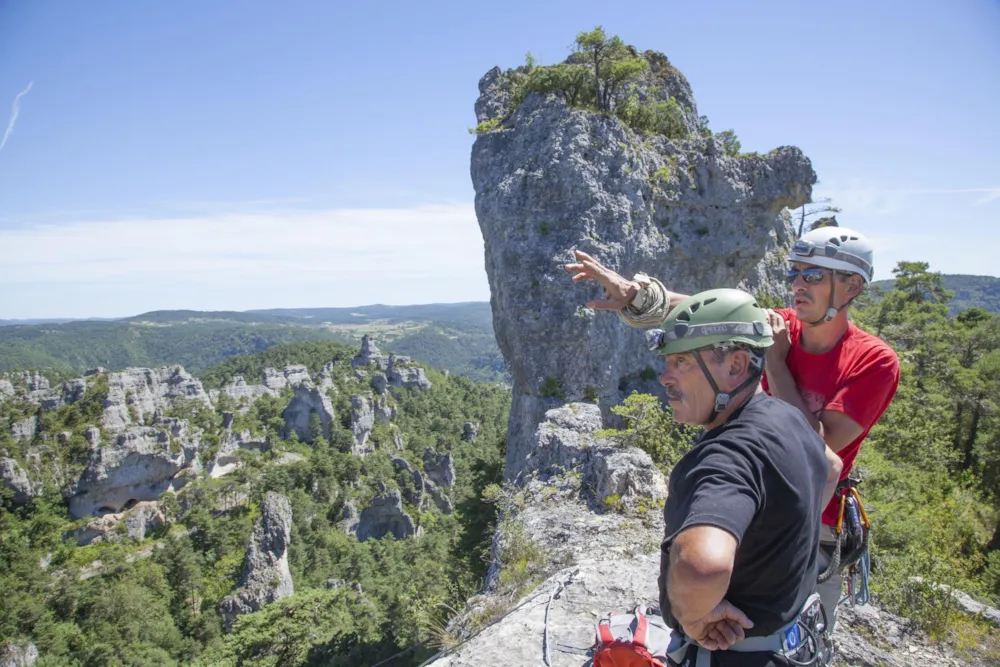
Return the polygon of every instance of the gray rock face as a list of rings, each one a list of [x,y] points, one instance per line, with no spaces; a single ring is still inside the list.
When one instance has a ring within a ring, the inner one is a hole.
[[[561,407],[551,409],[545,413],[543,422],[537,427],[534,438],[523,459],[508,463],[507,478],[521,481],[527,474],[539,471],[553,473],[572,469],[584,463],[593,440],[591,434],[603,427],[600,407],[592,403],[571,403]]]
[[[391,462],[396,472],[398,482],[402,488],[402,492],[408,502],[417,508],[422,510],[426,481],[420,471],[412,468],[408,461],[399,457],[393,457]],[[404,481],[411,483],[404,486]],[[412,483],[412,489],[409,487]]]
[[[344,505],[341,519],[338,523],[338,528],[348,535],[356,535],[359,522],[358,512],[353,501],[347,501]]]
[[[423,391],[430,389],[433,385],[426,377],[424,369],[416,365],[407,357],[398,357],[394,355],[390,355],[386,374],[389,384],[407,389],[417,389]]]
[[[368,444],[369,438],[375,423],[375,414],[370,403],[365,397],[355,394],[351,398],[351,428],[355,441],[351,451],[361,457],[373,451],[373,447]]]
[[[249,429],[234,433],[228,430],[222,433],[218,450],[209,470],[210,476],[214,478],[221,477],[235,470],[239,464],[238,451],[243,450],[254,451],[260,453],[268,451],[270,447],[266,437],[254,437]]]
[[[249,404],[261,396],[270,395],[276,395],[276,391],[269,388],[263,385],[249,385],[243,376],[234,376],[230,382],[224,385],[221,389],[209,391],[210,398],[213,402],[217,400],[219,396],[224,395],[243,403]]]
[[[271,391],[273,395],[277,395],[282,390],[290,386],[294,387],[303,382],[309,380],[309,375],[306,366],[302,365],[288,365],[281,371],[269,367],[264,369],[262,373],[262,382],[265,388]]]
[[[816,176],[807,158],[796,147],[780,147],[763,156],[728,157],[717,140],[694,134],[686,141],[638,136],[616,119],[569,108],[560,97],[530,94],[499,130],[478,135],[473,147],[471,168],[477,216],[483,236],[496,338],[514,382],[508,434],[508,472],[514,472],[531,448],[534,431],[546,410],[560,403],[597,395],[605,407],[622,402],[619,383],[655,363],[643,344],[643,331],[624,326],[615,316],[586,309],[585,304],[602,293],[599,287],[573,284],[563,266],[573,260],[572,249],[582,249],[626,277],[643,270],[662,279],[671,290],[690,293],[711,287],[738,286],[784,296],[787,292],[774,270],[793,239],[787,210],[808,202]],[[505,103],[496,96],[503,83],[495,71],[480,82],[479,114],[500,112]],[[675,93],[683,99],[679,82]]]
[[[4,458],[0,460],[0,479],[5,487],[12,491],[13,495],[13,502],[17,505],[25,504],[35,495],[36,489],[30,480],[26,471],[13,458]]]
[[[666,481],[646,452],[638,449],[624,449],[609,447],[591,449],[585,476],[586,481],[590,485],[597,500],[602,501],[609,497],[618,497],[628,504],[634,500],[643,499],[654,501],[661,505],[667,495]]]
[[[383,424],[389,424],[397,413],[397,409],[395,405],[389,403],[387,399],[383,397],[376,397],[373,403],[374,415],[377,422]]]
[[[291,502],[285,496],[267,491],[261,505],[261,516],[256,523],[248,546],[241,577],[235,590],[220,602],[220,610],[223,615],[226,631],[230,631],[237,616],[256,611],[265,605],[294,594],[294,587],[288,564],[288,550],[292,520]]]
[[[478,434],[479,425],[468,420],[463,426],[463,437],[462,435],[463,441],[474,442]]]
[[[371,386],[376,393],[380,395],[385,395],[388,389],[388,380],[384,373],[380,372],[376,372],[371,375]]]
[[[440,454],[429,448],[426,448],[423,456],[424,464],[424,469],[428,478],[436,484],[442,486],[449,487],[454,484],[455,476],[453,458],[450,453],[446,453]]]
[[[174,477],[183,469],[198,466],[197,452],[200,445],[200,434],[188,434],[186,421],[178,420],[159,427],[132,426],[116,435],[114,441],[102,446],[92,444],[93,449],[87,466],[76,484],[75,493],[69,500],[69,512],[75,518],[96,514],[115,514],[132,501],[156,501],[161,493],[171,488]]]
[[[37,430],[37,416],[32,416],[16,422],[12,424],[10,433],[15,440],[31,441],[35,437]]]
[[[451,499],[439,486],[429,480],[426,480],[425,487],[425,491],[431,498],[435,505],[442,514],[450,514],[454,511]]]
[[[0,378],[0,400],[15,395],[15,390],[13,384],[9,380]]]
[[[26,398],[30,401],[38,404],[46,411],[55,410],[65,405],[69,405],[82,398],[86,390],[86,380],[83,378],[69,379],[54,389],[43,389],[31,392]]]
[[[132,540],[141,541],[155,529],[164,525],[166,521],[165,516],[157,501],[138,502],[127,511],[101,516],[83,527],[72,532],[71,537],[77,541],[78,547],[103,542],[115,542],[127,538]]]
[[[351,364],[352,368],[366,367],[370,364],[383,371],[387,369],[388,363],[384,356],[373,341],[369,335],[365,334],[362,338],[361,347],[359,353],[352,359]]]
[[[544,465],[522,470],[524,510],[514,517],[523,527],[523,534],[544,552],[544,581],[522,599],[509,599],[509,592],[497,588],[500,573],[495,558],[503,543],[498,533],[494,538],[494,561],[487,576],[485,592],[471,599],[449,626],[450,633],[469,638],[451,650],[445,649],[427,663],[430,667],[472,667],[480,665],[544,665],[543,639],[547,631],[551,667],[581,667],[586,657],[555,650],[556,644],[583,648],[593,645],[595,617],[607,611],[628,611],[637,603],[657,606],[660,541],[663,534],[662,511],[654,508],[640,515],[593,511],[583,489],[596,482],[607,492],[612,491],[633,499],[661,495],[634,483],[648,477],[652,486],[662,490],[663,479],[642,452],[603,447],[591,435],[599,416],[593,403],[574,409],[572,404],[549,412],[536,430],[537,460],[576,464],[570,474],[549,476]],[[945,644],[933,644],[913,630],[913,624],[872,607],[841,606],[835,638],[839,667],[929,667],[970,665]],[[504,615],[473,635],[487,609],[499,616],[498,606]]]
[[[34,665],[39,656],[38,648],[32,643],[28,642],[6,642],[0,649],[0,667],[30,667]]]
[[[330,400],[326,393],[314,386],[307,379],[295,385],[293,397],[282,413],[285,423],[285,432],[284,437],[288,437],[292,432],[296,433],[301,442],[312,442],[311,424],[311,417],[314,412],[319,418],[324,438],[330,439],[330,428],[334,418],[334,411]]]
[[[359,541],[365,541],[369,539],[380,539],[388,534],[392,534],[398,541],[417,534],[417,529],[412,517],[403,510],[401,492],[397,489],[382,494],[374,498],[370,506],[361,512],[360,520],[357,526],[357,537]]]
[[[133,424],[142,425],[147,423],[157,412],[170,407],[172,400],[179,399],[199,400],[211,408],[211,402],[200,381],[194,378],[179,365],[154,369],[132,368],[109,374],[108,379],[108,396],[105,402],[101,426],[108,431],[119,431]]]

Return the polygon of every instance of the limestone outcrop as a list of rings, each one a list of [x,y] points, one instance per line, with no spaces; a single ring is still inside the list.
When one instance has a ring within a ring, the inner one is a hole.
[[[30,667],[35,664],[39,656],[39,652],[35,644],[28,642],[14,642],[6,641],[0,648],[0,667]]]
[[[389,384],[407,389],[415,389],[423,391],[430,389],[433,385],[426,377],[424,369],[410,360],[409,357],[390,355],[386,371],[386,376]]]
[[[383,493],[373,498],[369,507],[362,511],[356,531],[358,540],[379,539],[391,533],[396,539],[401,540],[419,534],[413,518],[403,510],[401,493],[397,488]]]
[[[158,502],[152,501],[138,502],[123,512],[104,515],[90,522],[85,526],[72,532],[70,536],[81,546],[105,542],[115,542],[126,538],[140,542],[153,531],[166,524],[166,518]]]
[[[261,502],[261,516],[256,523],[248,545],[242,573],[237,586],[232,593],[221,601],[219,606],[227,632],[231,631],[233,623],[239,615],[256,611],[265,605],[294,594],[294,586],[288,564],[288,549],[290,541],[292,521],[291,503],[286,496],[273,492],[267,492]]]
[[[385,371],[388,366],[388,361],[381,352],[369,335],[365,334],[362,338],[359,354],[354,357],[351,362],[352,368],[363,368],[371,365],[380,370]]]
[[[198,400],[211,408],[211,400],[200,381],[194,378],[179,365],[154,369],[132,368],[108,374],[108,395],[105,401],[102,428],[107,431],[118,432],[131,425],[146,425],[151,421],[158,410],[169,409],[173,400],[180,399]]]
[[[448,487],[454,485],[455,475],[453,456],[449,453],[438,453],[428,447],[424,452],[423,459],[425,472],[428,478],[437,485]]]
[[[209,392],[210,399],[214,402],[218,400],[219,396],[227,396],[241,403],[251,403],[259,397],[267,395],[276,395],[275,391],[262,384],[258,385],[252,385],[248,383],[243,376],[236,375],[232,378],[230,382],[226,383],[221,389],[214,389]]]
[[[365,397],[354,394],[351,398],[351,430],[354,437],[354,443],[352,447],[352,453],[363,456],[372,451],[374,447],[368,446],[368,441],[375,422],[375,414],[369,401]]]
[[[221,477],[235,470],[239,464],[239,458],[238,451],[243,450],[264,453],[270,449],[270,445],[265,436],[255,437],[248,428],[238,432],[233,432],[230,427],[232,423],[227,424],[224,416],[224,430],[221,436],[218,450],[208,470],[210,476],[214,478]]]
[[[300,440],[307,443],[312,442],[311,418],[314,413],[318,416],[324,438],[330,439],[330,430],[334,417],[334,412],[331,401],[325,392],[311,383],[307,378],[295,384],[293,397],[282,413],[285,424],[284,438],[294,432]]]
[[[37,417],[33,415],[29,417],[13,423],[10,432],[12,437],[16,440],[21,440],[29,442],[35,437],[37,429]]]
[[[529,93],[517,109],[510,108],[508,75],[495,68],[482,78],[476,107],[477,121],[501,121],[496,130],[478,134],[472,150],[471,167],[477,217],[482,231],[496,338],[514,384],[508,434],[507,475],[516,476],[532,445],[533,435],[546,410],[561,403],[597,397],[605,408],[622,402],[624,385],[653,363],[640,330],[624,326],[613,314],[593,312],[584,304],[603,295],[599,286],[574,284],[563,267],[573,260],[572,250],[582,249],[626,277],[643,270],[662,279],[673,290],[688,293],[711,287],[737,286],[782,297],[787,294],[776,273],[793,238],[787,210],[808,202],[816,176],[808,160],[797,147],[779,147],[763,155],[728,155],[720,141],[697,133],[697,109],[686,81],[660,54],[646,53],[654,80],[642,82],[680,101],[689,135],[686,139],[641,136],[614,117],[571,108],[560,94]]]
[[[192,468],[196,473],[200,467],[197,455],[200,445],[200,432],[189,433],[186,420],[170,420],[159,426],[130,426],[114,435],[112,441],[101,444],[99,438],[92,443],[92,450],[87,466],[76,483],[69,501],[69,513],[75,518],[96,514],[100,515],[120,512],[123,507],[132,502],[157,500],[164,491],[177,488],[173,480],[182,470]]]
[[[0,460],[0,479],[5,487],[13,493],[13,501],[17,506],[26,503],[36,495],[36,487],[29,478],[27,473],[13,458],[5,457]]]

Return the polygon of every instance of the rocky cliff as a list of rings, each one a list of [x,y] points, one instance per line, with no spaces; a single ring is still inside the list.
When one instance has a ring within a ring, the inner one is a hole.
[[[483,594],[470,600],[448,628],[456,643],[425,664],[434,667],[472,667],[485,664],[550,665],[554,667],[580,667],[588,663],[583,655],[558,650],[563,646],[585,649],[593,644],[595,619],[603,612],[629,609],[639,603],[656,606],[663,504],[666,494],[665,480],[643,451],[610,447],[594,437],[603,420],[595,404],[571,403],[546,413],[533,438],[533,455],[522,468],[521,484],[513,487],[516,497],[494,539],[491,564]],[[843,604],[835,636],[838,667],[892,667],[987,666],[958,655],[953,648],[932,641],[911,622],[871,605],[853,607]],[[989,612],[975,611],[989,620]]]
[[[288,550],[291,536],[292,520],[291,504],[287,497],[273,492],[266,492],[261,505],[261,516],[256,523],[248,545],[242,574],[235,590],[220,602],[220,609],[223,614],[226,630],[231,630],[233,622],[240,615],[256,611],[266,604],[294,594],[294,587],[288,563]]]
[[[658,54],[647,54],[655,66],[647,84],[672,93],[684,109],[685,140],[637,133],[614,116],[569,107],[561,94],[529,93],[517,108],[511,108],[512,75],[494,68],[481,79],[476,109],[478,122],[499,122],[494,130],[479,134],[472,149],[471,168],[476,213],[483,236],[496,338],[514,382],[508,437],[507,477],[516,477],[531,445],[533,432],[546,410],[565,401],[597,398],[604,407],[617,404],[651,362],[642,343],[642,332],[623,326],[615,317],[584,308],[599,289],[572,284],[562,266],[572,260],[572,249],[584,250],[625,276],[643,270],[663,279],[669,287],[687,293],[711,287],[737,286],[783,296],[776,270],[792,239],[787,210],[809,201],[816,176],[807,158],[795,147],[779,147],[764,155],[730,155],[718,139],[695,132],[697,112],[688,82]]]
[[[505,490],[499,498],[502,520],[494,536],[485,588],[447,627],[454,643],[425,665],[451,667],[491,664],[532,664],[573,667],[589,664],[580,654],[558,651],[559,646],[586,648],[594,642],[594,622],[601,612],[628,609],[638,603],[656,605],[665,480],[645,452],[608,446],[594,434],[609,421],[607,408],[620,402],[632,388],[650,389],[654,376],[640,331],[626,327],[612,314],[591,312],[584,304],[600,296],[598,288],[572,284],[563,268],[580,248],[627,277],[641,270],[661,278],[673,290],[689,293],[711,287],[734,286],[780,298],[787,296],[777,273],[793,238],[786,210],[808,202],[816,177],[807,158],[795,147],[780,147],[762,156],[737,154],[709,133],[698,131],[697,113],[688,83],[660,54],[646,54],[652,74],[636,86],[647,93],[664,90],[680,104],[686,139],[638,134],[611,113],[599,114],[570,106],[562,93],[515,95],[519,71],[492,69],[480,82],[476,111],[479,126],[471,160],[477,215],[483,235],[496,337],[514,382],[508,434]],[[910,623],[871,606],[845,609],[837,629],[838,666],[968,665],[949,648],[933,644]]]

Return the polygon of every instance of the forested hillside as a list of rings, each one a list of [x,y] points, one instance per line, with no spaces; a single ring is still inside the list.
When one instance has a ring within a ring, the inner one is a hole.
[[[60,376],[100,366],[111,369],[179,364],[196,374],[235,355],[250,354],[280,344],[313,341],[336,341],[357,345],[364,333],[375,333],[385,348],[432,366],[478,380],[506,382],[506,371],[493,334],[489,303],[474,303],[317,309],[287,309],[243,312],[157,311],[115,321],[88,320],[46,324],[0,326],[0,372],[24,369],[49,369]]]
[[[510,398],[508,389],[425,368],[429,389],[395,386],[375,402],[392,422],[371,421],[367,453],[358,454],[358,427],[365,418],[354,399],[384,367],[356,356],[359,348],[332,342],[280,345],[252,355],[236,356],[200,374],[213,404],[184,399],[145,421],[154,425],[184,419],[203,432],[197,454],[203,471],[176,495],[165,493],[159,504],[164,520],[138,539],[121,536],[78,546],[94,518],[73,519],[60,489],[94,461],[88,428],[107,419],[110,374],[84,377],[85,390],[67,404],[47,408],[22,400],[40,380],[32,375],[11,375],[0,392],[0,454],[29,474],[0,495],[0,640],[34,644],[42,655],[35,665],[370,665],[402,652],[391,664],[416,666],[439,645],[455,641],[444,625],[482,585],[496,517],[491,504],[503,475],[504,437]],[[976,308],[951,316],[942,277],[918,262],[899,264],[893,290],[859,304],[852,319],[891,344],[902,359],[902,379],[897,397],[866,443],[855,469],[872,522],[872,599],[965,654],[987,662],[1000,659],[996,628],[962,611],[941,584],[957,588],[988,604],[1000,602],[1000,316]],[[262,496],[270,490],[286,495],[292,506],[292,525],[288,557],[295,593],[243,617],[226,634],[219,606],[239,577]],[[619,409],[629,430],[614,439],[643,448],[667,471],[689,445],[692,433],[676,427],[651,396],[635,394]],[[285,378],[306,374],[328,395],[334,419],[327,436],[314,414],[306,440],[287,428],[287,405],[308,384],[262,393],[249,405],[238,378],[252,384],[285,366]],[[347,527],[376,498],[398,490],[419,535],[362,540]],[[450,513],[426,499],[415,505],[414,471],[430,474],[428,450],[451,454],[456,478],[448,490]],[[546,558],[521,534],[504,552],[513,578]],[[225,454],[234,433],[261,446]],[[413,362],[402,360],[396,373],[413,372]],[[36,431],[26,436],[24,424],[33,417]],[[188,446],[170,437],[171,452]],[[622,511],[607,499],[605,511]]]
[[[219,392],[211,407],[201,400],[176,399],[164,413],[144,418],[155,427],[178,417],[203,430],[197,455],[204,473],[158,503],[164,521],[139,540],[113,534],[87,546],[77,546],[94,518],[71,519],[59,488],[95,462],[84,439],[91,424],[108,423],[106,403],[117,377],[101,373],[87,378],[83,398],[53,410],[22,400],[34,377],[11,376],[8,383],[18,394],[0,402],[0,457],[30,474],[27,494],[45,492],[25,502],[0,483],[0,641],[32,641],[42,656],[35,665],[369,665],[411,647],[394,665],[417,664],[430,650],[416,644],[433,638],[449,607],[458,607],[482,585],[494,518],[491,506],[478,501],[484,487],[500,479],[509,395],[507,389],[424,368],[429,388],[392,386],[384,396],[365,399],[387,418],[366,422],[353,396],[366,395],[369,376],[379,375],[376,366],[351,368],[356,349],[330,342],[281,346],[205,371],[206,383],[216,388],[241,372],[254,382],[263,368],[299,363],[321,373],[335,418],[326,437],[314,412],[309,445],[287,429],[282,410],[309,384],[258,397],[252,404]],[[288,558],[295,594],[242,619],[231,634],[224,634],[219,605],[238,579],[260,499],[271,490],[291,500],[292,526]],[[411,515],[418,536],[361,540],[344,524],[380,494],[403,491],[402,511]],[[454,468],[454,483],[428,496],[413,486],[420,470],[432,478],[428,449],[448,458]],[[237,434],[265,450],[244,449],[225,455],[220,448]],[[30,416],[39,416],[35,434],[15,438],[13,424]],[[358,455],[359,427],[368,432],[365,454]],[[417,368],[404,359],[401,372]],[[151,428],[135,426],[124,434]],[[45,466],[31,465],[39,455]]]
[[[954,294],[948,302],[952,315],[973,308],[980,308],[993,313],[1000,313],[1000,278],[992,276],[987,276],[956,274],[942,274],[943,286]],[[874,281],[873,285],[887,291],[893,288],[893,280]]]

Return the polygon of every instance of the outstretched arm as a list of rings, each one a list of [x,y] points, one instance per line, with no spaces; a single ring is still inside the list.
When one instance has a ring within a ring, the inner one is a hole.
[[[648,281],[629,280],[609,269],[583,251],[575,250],[574,255],[578,262],[565,265],[566,270],[574,274],[571,280],[578,282],[590,279],[597,280],[605,290],[605,298],[591,301],[586,306],[590,308],[616,311],[620,319],[629,326],[638,327],[656,326],[662,323],[670,309],[688,296],[671,292],[656,278],[649,278]]]

